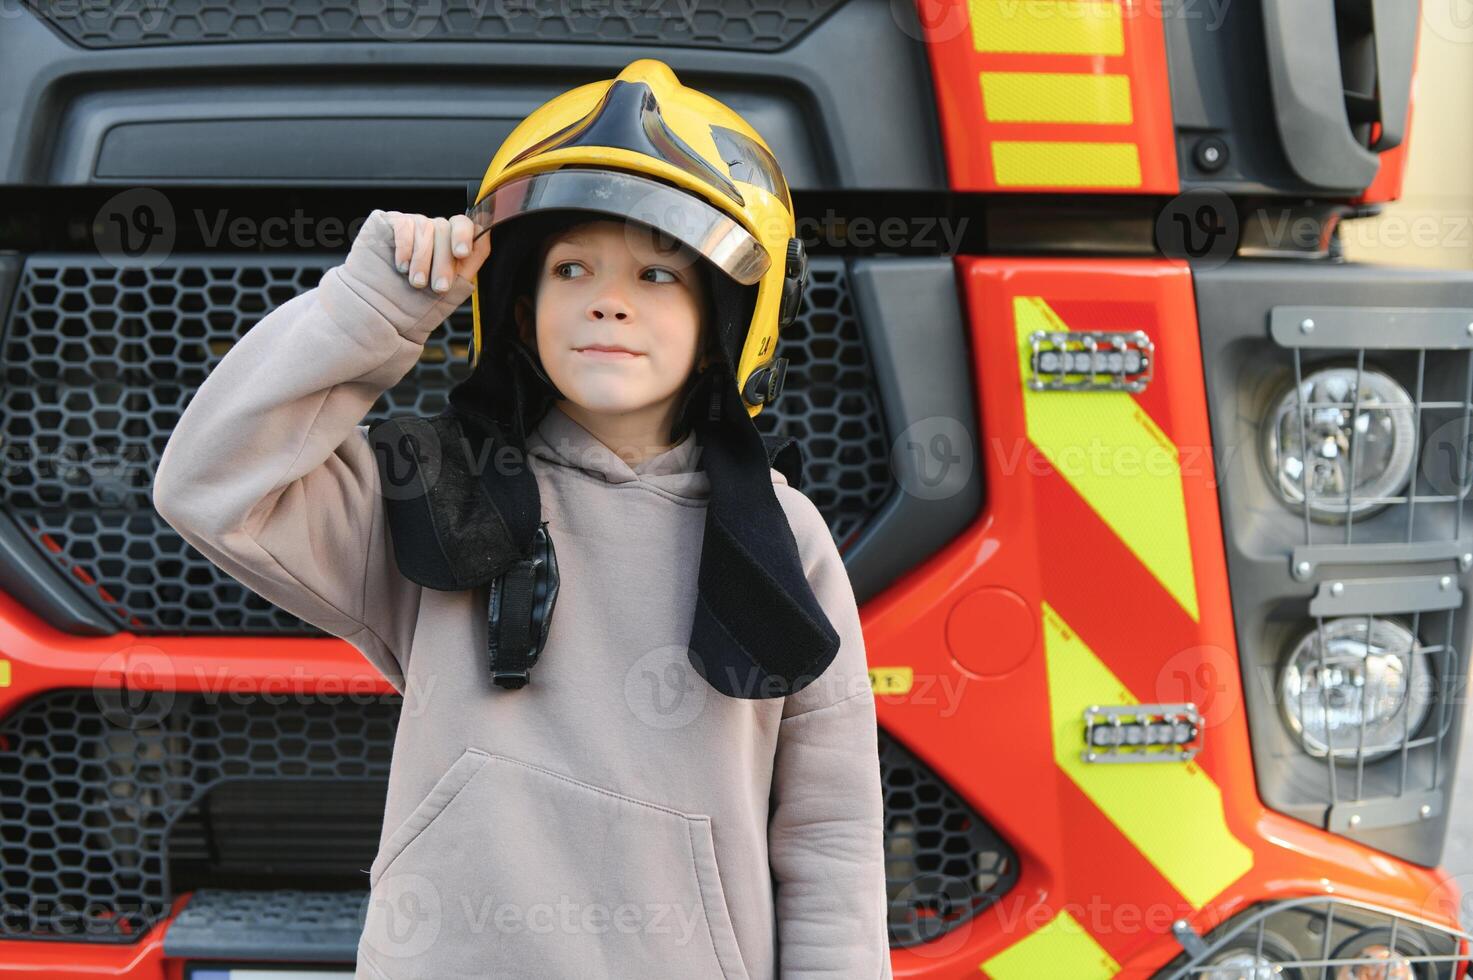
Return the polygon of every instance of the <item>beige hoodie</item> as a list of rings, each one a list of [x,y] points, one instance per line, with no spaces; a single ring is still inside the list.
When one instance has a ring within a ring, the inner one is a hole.
[[[392,266],[392,229],[375,209],[341,264],[252,327],[199,387],[164,450],[153,486],[154,504],[167,522],[204,555],[264,598],[353,644],[403,695],[378,854],[368,870],[370,897],[355,975],[362,980],[477,978],[889,979],[882,804],[874,704],[855,599],[840,556],[817,508],[774,469],[771,475],[815,595],[842,638],[836,659],[819,679],[786,699],[734,700],[708,687],[687,661],[707,492],[696,436],[632,468],[557,407],[544,418],[528,445],[559,564],[561,586],[546,646],[523,689],[506,690],[489,682],[485,588],[448,593],[420,587],[397,571],[364,419],[378,397],[414,368],[428,336],[471,292],[463,278],[444,297],[412,286]]]

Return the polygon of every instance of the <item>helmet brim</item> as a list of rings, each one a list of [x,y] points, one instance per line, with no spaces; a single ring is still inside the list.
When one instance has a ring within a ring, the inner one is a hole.
[[[532,213],[547,211],[583,211],[639,222],[667,234],[697,252],[738,283],[746,286],[759,282],[770,266],[770,256],[760,242],[729,214],[681,188],[629,172],[607,168],[565,167],[510,180],[466,210],[480,236],[504,221]]]

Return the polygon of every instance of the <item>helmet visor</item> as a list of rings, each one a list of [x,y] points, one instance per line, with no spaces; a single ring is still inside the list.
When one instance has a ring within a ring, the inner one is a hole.
[[[476,239],[507,219],[534,212],[556,210],[579,210],[637,221],[667,234],[699,253],[743,286],[758,282],[771,264],[769,254],[755,238],[728,214],[695,196],[671,185],[624,171],[601,168],[565,167],[512,180],[489,194],[466,211],[476,227]]]

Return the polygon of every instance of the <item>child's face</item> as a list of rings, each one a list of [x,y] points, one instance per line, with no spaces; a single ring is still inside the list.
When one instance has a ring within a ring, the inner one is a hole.
[[[535,328],[535,347],[545,371],[567,399],[590,411],[613,414],[670,412],[697,363],[701,345],[704,286],[693,250],[667,239],[664,243],[645,225],[598,218],[565,230],[549,242],[536,275],[535,327],[528,323],[529,301],[518,302],[517,321],[526,341]],[[591,347],[618,347],[633,353],[595,351]]]

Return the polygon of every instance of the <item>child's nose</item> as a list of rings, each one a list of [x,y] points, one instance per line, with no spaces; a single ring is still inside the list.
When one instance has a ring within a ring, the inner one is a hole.
[[[629,311],[627,303],[615,294],[607,294],[596,299],[591,303],[589,308],[592,318],[599,320],[611,317],[621,321],[627,319],[629,315]]]

